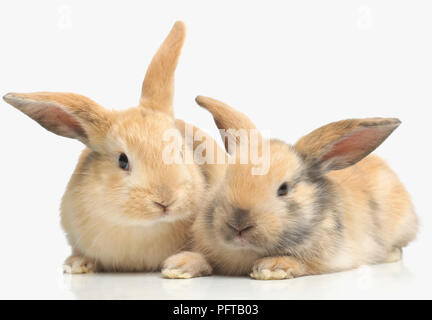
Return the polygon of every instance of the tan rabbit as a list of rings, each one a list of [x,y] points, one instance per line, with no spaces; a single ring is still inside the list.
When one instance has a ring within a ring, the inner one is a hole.
[[[328,124],[303,137],[293,146],[278,140],[261,140],[268,143],[270,148],[269,156],[270,166],[266,175],[251,175],[252,163],[241,164],[239,160],[240,151],[235,153],[235,162],[228,166],[225,180],[218,192],[212,205],[198,217],[194,225],[194,252],[182,252],[168,259],[163,266],[164,277],[183,278],[211,274],[211,265],[216,273],[231,275],[249,275],[256,279],[283,279],[306,275],[327,273],[354,268],[360,265],[396,261],[401,258],[401,249],[416,237],[418,222],[409,195],[395,174],[384,161],[377,157],[368,155],[390,135],[400,124],[399,119],[370,118],[346,120]],[[245,115],[212,98],[197,97],[198,104],[211,112],[219,129],[255,129],[254,125]],[[239,140],[228,134],[228,141],[234,140],[239,150]]]
[[[183,22],[177,22],[155,55],[147,71],[142,87],[142,93],[139,106],[122,111],[109,111],[84,96],[70,93],[54,93],[44,92],[24,94],[10,93],[4,96],[4,100],[26,114],[45,128],[58,135],[77,139],[87,146],[81,156],[62,200],[61,211],[61,222],[73,251],[65,263],[64,270],[69,273],[86,273],[94,271],[133,271],[158,270],[167,257],[185,248],[190,234],[190,227],[196,213],[202,209],[211,185],[223,177],[224,168],[220,166],[198,166],[180,159],[191,155],[193,146],[184,144],[184,122],[173,120],[174,73],[185,36],[185,28]],[[164,148],[175,142],[164,140],[164,134],[169,130],[177,132],[180,138],[177,147],[179,161],[171,164],[165,163],[163,157]]]

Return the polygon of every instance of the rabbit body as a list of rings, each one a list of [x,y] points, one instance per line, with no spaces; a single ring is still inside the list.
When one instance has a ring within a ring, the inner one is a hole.
[[[293,257],[302,263],[301,274],[318,274],[345,270],[368,264],[398,261],[401,256],[401,249],[414,239],[418,228],[418,222],[408,193],[396,175],[383,160],[376,156],[369,156],[353,166],[339,171],[334,171],[325,176],[319,187],[304,185],[298,193],[298,197],[319,201],[324,210],[320,212],[319,222],[314,223],[312,228],[299,226],[300,237],[305,237],[302,243],[293,247],[288,245],[277,249],[271,248],[261,250],[251,249],[247,247],[232,248],[214,237],[214,231],[207,215],[200,215],[194,223],[195,251],[203,253],[218,274],[243,275],[251,273],[256,261],[272,255]],[[261,199],[251,195],[252,206],[256,206]],[[300,211],[300,204],[290,206]],[[279,229],[279,223],[275,222],[273,227]],[[268,229],[273,228],[270,223]],[[210,207],[207,212],[212,212]],[[319,198],[315,198],[317,192]]]
[[[187,126],[182,120],[175,120],[173,112],[174,74],[185,36],[185,25],[181,22],[177,22],[151,61],[144,80],[139,105],[122,111],[107,110],[89,98],[77,94],[45,92],[5,94],[4,100],[55,134],[79,140],[87,146],[82,153],[62,200],[61,209],[61,222],[72,249],[72,255],[65,261],[64,270],[69,273],[86,273],[96,271],[157,271],[167,257],[188,247],[190,236],[190,228],[197,213],[205,207],[206,196],[224,175],[224,167],[216,165],[199,165],[192,161],[183,161],[187,158],[193,159],[194,144],[187,141]],[[200,132],[204,140],[212,138],[191,125],[190,133]]]
[[[87,272],[90,266],[95,271],[154,271],[159,269],[163,261],[171,255],[188,247],[191,239],[191,227],[195,217],[205,206],[206,199],[204,195],[209,193],[222,180],[225,170],[223,165],[206,165],[198,166],[193,163],[185,166],[188,179],[185,183],[170,189],[169,185],[180,179],[178,175],[179,171],[172,165],[164,166],[162,159],[156,162],[157,167],[148,168],[141,177],[135,177],[139,186],[125,191],[126,198],[112,191],[123,187],[127,182],[123,181],[122,173],[109,167],[113,163],[104,163],[104,158],[86,147],[82,154],[62,200],[61,210],[62,226],[73,249],[73,254],[69,264],[70,272],[78,273]],[[170,214],[163,216],[153,204],[153,199],[163,202],[163,196],[176,197],[179,207],[174,203]],[[164,129],[161,126],[162,119],[156,121],[150,116],[147,123],[145,119],[134,129],[154,132]],[[153,140],[148,140],[149,146],[142,142],[140,148],[146,150],[144,159],[161,157],[160,149],[156,148],[153,154],[149,154]],[[195,131],[199,131],[207,139],[213,139],[197,128],[177,119],[176,128],[182,133],[186,132],[184,127],[188,125]],[[132,134],[134,119],[131,123],[126,125],[128,134],[132,137],[140,136],[147,137],[149,132]],[[193,145],[184,145],[183,152],[191,157],[193,152]],[[139,117],[129,110],[131,120]],[[113,132],[113,139],[118,139],[120,132]],[[77,261],[76,256],[85,257]],[[160,190],[160,185],[164,186],[164,190]],[[169,190],[172,194],[163,194]],[[150,161],[143,161],[147,166]],[[106,196],[112,197],[108,202]],[[108,176],[106,172],[114,172]],[[137,113],[143,113],[138,108]],[[168,124],[172,121],[167,118]]]
[[[383,160],[373,155],[368,155],[401,123],[396,119],[371,118],[346,120],[330,124],[314,131],[301,139],[293,146],[278,140],[267,140],[270,147],[268,173],[261,175],[252,175],[253,163],[241,163],[236,153],[236,161],[228,166],[224,181],[216,193],[214,201],[197,218],[194,224],[194,252],[181,253],[169,258],[164,264],[163,273],[168,277],[192,277],[211,273],[209,266],[216,273],[231,275],[250,275],[256,279],[282,279],[312,274],[318,274],[346,270],[365,264],[398,261],[401,257],[401,249],[414,239],[418,228],[418,223],[409,194],[396,175]],[[214,99],[199,97],[197,102],[212,113],[219,128],[224,129],[254,129],[255,127],[245,115]]]
[[[204,189],[207,187],[202,174],[195,166],[191,166],[189,172],[192,178],[187,187],[191,192],[185,195],[192,198],[187,201],[187,206],[180,209],[183,217],[179,219],[174,219],[170,216],[160,218],[157,222],[150,222],[140,221],[141,210],[157,213],[157,208],[152,209],[146,202],[145,190],[135,189],[129,199],[124,202],[129,208],[113,205],[112,201],[107,201],[107,191],[114,190],[119,187],[115,177],[110,177],[98,179],[98,173],[101,169],[100,163],[91,160],[95,156],[90,149],[85,149],[82,154],[62,200],[61,211],[61,220],[62,226],[73,249],[73,256],[83,256],[87,261],[69,267],[76,273],[87,269],[90,263],[95,271],[153,271],[158,269],[163,261],[169,256],[185,248],[190,236],[190,228],[196,213],[200,210],[201,202],[200,192],[195,193],[196,187]],[[114,179],[107,189],[101,188],[101,184],[110,184],[109,178]],[[124,219],[121,215],[131,215],[128,219]],[[143,193],[142,197],[138,193]]]

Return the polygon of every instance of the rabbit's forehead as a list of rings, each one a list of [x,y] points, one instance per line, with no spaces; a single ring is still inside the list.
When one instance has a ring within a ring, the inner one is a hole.
[[[291,180],[298,177],[303,171],[304,162],[303,161],[292,145],[287,144],[278,140],[272,140],[270,143],[270,159],[269,178],[274,181],[279,182],[278,180],[284,180],[289,182]]]
[[[250,202],[251,199],[260,199],[274,193],[274,189],[279,187],[281,183],[285,182],[289,183],[296,180],[303,173],[303,161],[291,146],[279,141],[271,141],[270,146],[268,171],[264,174],[254,174],[252,169],[258,166],[253,163],[244,164],[236,163],[229,166],[227,173],[227,193],[231,202],[240,203]],[[265,165],[265,160],[263,160],[262,165]]]
[[[173,119],[170,117],[158,112],[146,112],[138,108],[119,113],[113,122],[107,137],[111,143],[120,145],[128,148],[143,147],[162,147],[164,136],[169,135],[170,131],[176,132]]]
[[[237,161],[228,167],[229,176],[234,179],[247,180],[254,180],[258,183],[268,182],[276,180],[289,180],[302,172],[303,168],[303,161],[292,146],[277,140],[272,140],[270,143],[270,147],[268,152],[261,153],[257,159],[249,159],[248,163],[243,163]],[[260,166],[269,170],[260,170],[257,175],[257,170],[252,170]]]

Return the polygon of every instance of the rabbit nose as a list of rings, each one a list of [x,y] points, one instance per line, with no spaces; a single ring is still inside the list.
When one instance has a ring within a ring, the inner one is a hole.
[[[159,202],[154,201],[155,204],[163,210],[163,213],[167,213],[168,211],[168,207],[173,203],[166,205]]]
[[[239,237],[240,236],[247,231],[248,231],[254,228],[254,225],[251,224],[247,225],[239,225],[232,223],[227,222],[227,226],[238,233]]]
[[[254,224],[251,222],[249,210],[245,210],[240,208],[236,208],[232,214],[232,217],[227,222],[228,227],[233,230],[237,232],[240,236],[245,232],[253,228]]]

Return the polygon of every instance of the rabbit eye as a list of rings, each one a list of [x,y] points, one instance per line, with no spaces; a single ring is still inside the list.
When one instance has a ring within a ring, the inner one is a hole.
[[[125,153],[121,153],[118,160],[119,167],[124,170],[129,170],[129,163],[128,158]]]
[[[284,196],[288,193],[289,187],[288,189],[288,185],[287,183],[283,183],[279,188],[277,192],[277,195],[280,196]]]

